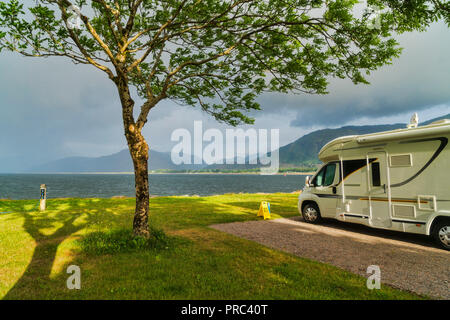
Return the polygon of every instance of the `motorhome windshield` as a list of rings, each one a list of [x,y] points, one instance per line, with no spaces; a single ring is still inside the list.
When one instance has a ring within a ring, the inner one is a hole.
[[[321,169],[317,175],[313,178],[312,184],[316,186],[329,186],[333,184],[335,177],[336,171],[336,167],[337,163],[329,163]]]

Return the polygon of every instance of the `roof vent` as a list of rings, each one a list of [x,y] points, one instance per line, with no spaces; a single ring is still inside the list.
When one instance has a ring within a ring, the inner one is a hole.
[[[415,112],[411,118],[410,122],[407,126],[408,130],[410,128],[416,128],[418,127],[419,119],[417,112],[416,114]]]

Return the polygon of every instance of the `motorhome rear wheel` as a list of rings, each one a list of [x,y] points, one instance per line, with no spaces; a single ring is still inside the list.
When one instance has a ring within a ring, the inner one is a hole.
[[[438,245],[447,250],[450,250],[450,218],[449,220],[445,220],[439,221],[433,229],[433,233],[432,235]]]

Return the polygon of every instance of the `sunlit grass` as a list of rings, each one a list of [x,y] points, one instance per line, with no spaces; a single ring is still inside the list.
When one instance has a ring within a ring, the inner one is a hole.
[[[260,201],[266,200],[271,203],[272,218],[297,215],[297,194],[229,194],[209,197],[160,197],[151,199],[150,220],[155,236],[150,242],[134,242],[131,231],[135,199],[64,199],[48,200],[46,212],[38,212],[37,200],[0,201],[0,212],[11,212],[0,215],[0,298],[13,299],[381,299],[410,299],[418,296],[385,286],[380,290],[368,290],[364,278],[328,265],[300,258],[208,228],[211,224],[261,219],[256,216]],[[66,289],[67,267],[72,264],[80,266],[82,274],[82,290],[70,290]]]
[[[91,255],[114,254],[122,252],[141,251],[154,250],[155,254],[160,250],[167,250],[176,244],[161,230],[151,228],[149,238],[139,237],[133,236],[129,229],[114,229],[106,231],[99,231],[90,233],[77,242],[83,252],[93,254]]]

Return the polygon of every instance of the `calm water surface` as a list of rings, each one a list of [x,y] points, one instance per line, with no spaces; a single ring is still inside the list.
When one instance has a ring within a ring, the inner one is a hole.
[[[0,174],[0,199],[38,199],[40,184],[47,184],[48,198],[78,197],[82,198],[91,197],[108,198],[114,196],[134,196],[134,176],[129,174]],[[281,192],[291,192],[302,189],[304,185],[305,175],[281,175],[265,176],[254,174],[243,175],[193,174],[155,174],[150,176],[150,194],[159,196],[180,195],[207,195],[244,192],[249,193],[262,192],[266,193]]]

